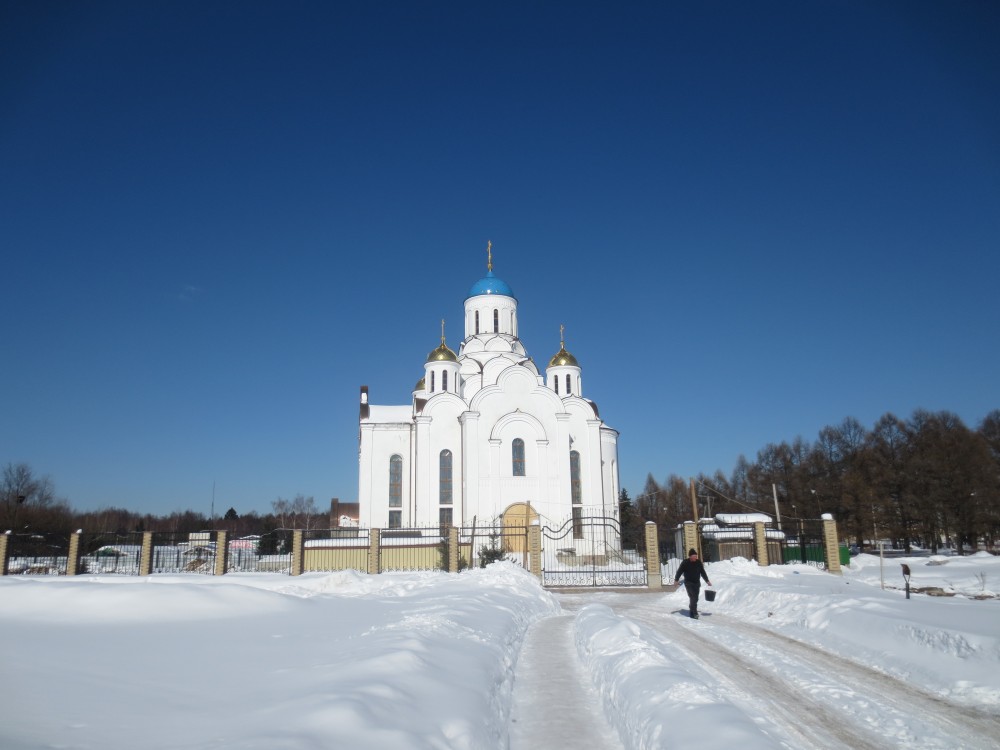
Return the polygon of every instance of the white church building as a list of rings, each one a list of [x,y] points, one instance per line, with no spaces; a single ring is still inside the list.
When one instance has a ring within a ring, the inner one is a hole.
[[[518,334],[518,302],[511,287],[493,273],[492,252],[488,245],[487,274],[472,285],[464,302],[464,336],[457,353],[446,345],[443,326],[440,346],[430,351],[408,405],[377,405],[369,402],[368,386],[361,387],[359,435],[359,525],[371,528],[408,528],[450,524],[461,526],[488,524],[499,518],[538,518],[548,526],[586,515],[617,515],[619,476],[617,446],[618,432],[604,423],[594,402],[585,397],[581,366],[562,341],[542,372],[529,356]]]

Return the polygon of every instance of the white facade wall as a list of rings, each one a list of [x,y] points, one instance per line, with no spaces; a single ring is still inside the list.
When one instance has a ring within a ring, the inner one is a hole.
[[[569,365],[550,366],[542,376],[517,336],[517,300],[511,295],[491,293],[469,297],[465,303],[465,335],[455,361],[429,359],[424,368],[425,389],[413,391],[411,407],[362,406],[359,437],[359,498],[362,525],[384,529],[389,523],[389,461],[394,454],[403,458],[402,495],[402,527],[437,525],[441,506],[440,455],[444,449],[452,452],[452,511],[454,524],[490,523],[512,505],[529,502],[545,523],[562,523],[572,515],[570,450],[580,453],[581,505],[589,511],[600,509],[616,510],[618,486],[617,432],[603,423],[592,403],[582,397],[582,368]],[[512,449],[515,438],[524,442],[524,476],[514,476]],[[448,391],[442,391],[441,372],[448,371]],[[571,394],[565,392],[565,376],[571,377]],[[474,289],[495,279],[490,272]],[[434,372],[435,390],[430,392],[430,374]],[[558,395],[553,384],[556,376],[561,379]],[[475,328],[475,312],[479,312],[479,334]],[[495,309],[498,332],[493,331]]]

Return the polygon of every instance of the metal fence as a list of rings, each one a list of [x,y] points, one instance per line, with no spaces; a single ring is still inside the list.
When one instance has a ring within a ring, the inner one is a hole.
[[[31,533],[8,534],[8,573],[18,575],[63,575],[67,573],[69,545],[69,538],[58,534],[31,532]]]
[[[483,567],[491,562],[503,560],[528,568],[528,538],[527,527],[520,525],[505,525],[499,524],[486,526],[475,525],[463,527],[459,530],[459,569]]]
[[[547,586],[646,586],[648,581],[645,555],[636,550],[622,550],[620,526],[616,517],[593,516],[568,519],[561,527],[542,526],[542,583]]]
[[[143,535],[141,531],[130,533],[82,533],[80,538],[78,572],[82,574],[139,575]]]
[[[196,533],[157,532],[153,534],[153,539],[151,573],[193,573],[209,575],[214,574],[216,551],[216,531]]]
[[[293,531],[289,529],[279,529],[258,535],[251,535],[227,541],[226,573],[239,572],[262,573],[276,573],[291,574],[292,558]]]
[[[311,572],[331,572],[345,570],[355,570],[363,572],[368,571],[368,558],[370,551],[370,533],[368,529],[354,528],[335,528],[323,530],[310,530],[304,532],[304,553],[303,570]]]
[[[800,520],[791,524],[786,530],[788,536],[783,551],[782,561],[786,563],[800,562],[824,569],[826,568],[826,548],[823,521]]]

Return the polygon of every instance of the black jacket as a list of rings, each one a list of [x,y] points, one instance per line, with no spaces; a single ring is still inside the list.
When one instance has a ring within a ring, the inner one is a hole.
[[[700,559],[694,562],[689,559],[685,559],[681,563],[675,576],[675,584],[683,575],[685,579],[685,585],[691,585],[700,586],[699,577],[704,579],[707,583],[711,583]]]

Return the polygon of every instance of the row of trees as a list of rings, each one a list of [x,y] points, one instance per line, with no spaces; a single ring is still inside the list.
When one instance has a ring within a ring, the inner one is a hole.
[[[976,429],[970,429],[953,413],[918,410],[905,421],[888,412],[868,430],[852,417],[822,430],[813,444],[800,439],[764,446],[752,463],[741,456],[731,474],[699,475],[695,480],[700,517],[723,513],[762,512],[775,515],[774,486],[783,522],[818,518],[823,513],[832,513],[844,538],[863,547],[866,540],[889,539],[908,552],[914,543],[936,552],[944,545],[977,549],[984,545],[994,549],[1000,537],[1000,409],[989,413]],[[665,529],[692,518],[689,480],[671,474],[661,485],[650,474],[641,495],[631,500],[623,491],[623,521],[630,537],[639,535],[641,522],[652,519]]]
[[[176,511],[166,515],[141,514],[123,508],[111,507],[93,511],[74,511],[66,500],[57,498],[53,481],[48,476],[38,476],[27,463],[8,463],[0,474],[0,532],[10,530],[18,534],[43,533],[66,537],[77,529],[121,534],[138,531],[172,532],[180,534],[216,529],[225,530],[234,537],[265,533],[282,528],[310,529],[330,527],[330,513],[318,508],[314,499],[300,494],[291,499],[279,498],[272,502],[272,512],[267,514],[247,513],[240,515],[235,508],[230,508],[223,516],[214,518],[191,510]]]
[[[843,536],[861,546],[868,540],[887,537],[903,549],[917,543],[936,552],[944,544],[977,549],[984,544],[992,549],[1000,537],[1000,409],[989,413],[976,429],[970,429],[954,413],[917,410],[907,421],[885,413],[869,431],[853,417],[821,430],[813,444],[800,439],[764,446],[752,463],[741,456],[731,474],[698,475],[696,483],[700,517],[721,513],[774,512],[774,486],[784,523],[817,518],[823,513],[833,513]],[[65,535],[78,528],[99,532],[166,531],[181,533],[223,528],[235,536],[264,533],[279,528],[329,528],[329,513],[318,508],[312,497],[277,498],[270,514],[238,513],[233,507],[219,519],[188,510],[157,517],[116,507],[78,513],[56,496],[53,482],[22,463],[6,465],[0,477],[0,531],[10,529],[18,533],[35,530]],[[689,480],[671,474],[661,485],[650,474],[642,493],[632,500],[622,491],[622,518],[626,543],[642,541],[642,523],[652,519],[665,531],[692,517]]]

